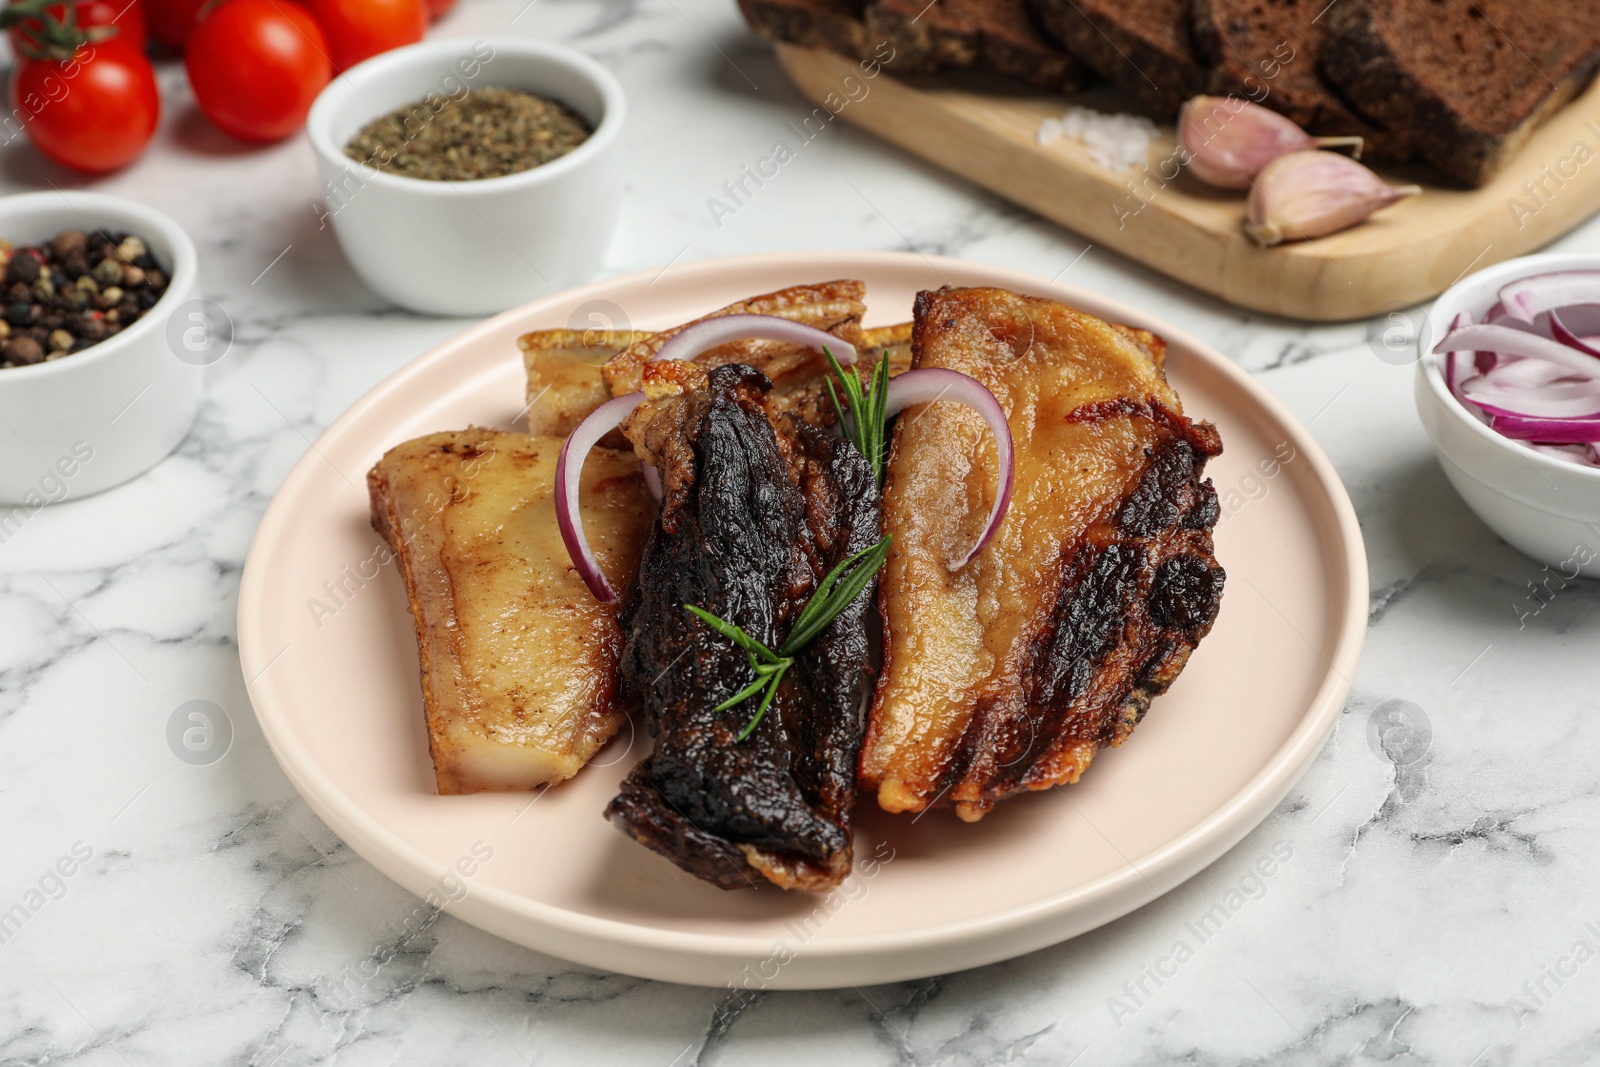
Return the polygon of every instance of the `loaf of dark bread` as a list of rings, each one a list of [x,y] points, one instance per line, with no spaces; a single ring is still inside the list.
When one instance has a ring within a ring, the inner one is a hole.
[[[1600,64],[1600,17],[1592,0],[1341,0],[1326,14],[1327,34],[1321,53],[1322,75],[1363,114],[1388,128],[1413,132],[1419,155],[1446,174],[1470,186],[1484,185],[1523,144],[1541,120],[1584,89]]]
[[[867,59],[871,50],[864,18],[865,0],[738,0],[740,11],[751,28],[766,38],[810,47],[827,49],[852,58]]]
[[[1207,89],[1207,72],[1196,51],[1191,31],[1191,0],[1031,0],[1046,31],[1093,70],[1134,97],[1159,119],[1171,122],[1187,99]]]
[[[894,70],[901,72],[924,72],[949,68],[984,67],[1040,87],[1067,92],[1082,88],[1090,75],[1082,63],[1053,43],[1043,32],[1023,0],[872,0],[866,11],[869,36],[889,41],[895,49]]]
[[[1320,78],[1320,56],[1325,39],[1327,0],[1194,0],[1194,37],[1197,50],[1210,67],[1209,92],[1249,99],[1282,113],[1309,132],[1321,136],[1360,136],[1364,139],[1363,156],[1368,161],[1399,162],[1412,157],[1414,140],[1408,131],[1389,131],[1359,116]]]

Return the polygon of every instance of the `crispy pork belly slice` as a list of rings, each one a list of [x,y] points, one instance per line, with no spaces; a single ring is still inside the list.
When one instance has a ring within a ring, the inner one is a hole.
[[[640,388],[642,365],[676,329],[660,335],[638,330],[556,329],[529,332],[518,339],[527,375],[527,426],[529,433],[565,436],[598,406],[616,394]],[[910,322],[870,329],[859,328],[863,283],[846,281],[799,287],[739,302],[706,317],[738,313],[778,314],[830,330],[861,349],[864,357],[858,374],[869,374],[881,352],[888,351],[893,375],[910,368]],[[822,383],[828,372],[826,361],[807,349],[767,342],[741,342],[706,352],[696,361],[707,368],[734,360],[759,367],[780,383],[768,397],[768,408],[778,412],[792,411],[814,425],[829,427],[836,419]],[[610,436],[605,443],[620,448],[621,436]],[[609,380],[603,368],[615,362]],[[635,345],[641,346],[631,357],[627,351]]]
[[[862,347],[870,365],[875,366],[876,359],[885,352],[890,362],[890,376],[898,375],[911,367],[911,343],[913,323],[907,322],[884,327],[861,329]]]
[[[994,447],[978,416],[958,404],[933,404],[904,413],[896,426],[884,500],[884,531],[895,539],[879,588],[885,628],[884,658],[860,765],[860,784],[888,811],[919,811],[939,803],[974,821],[1006,795],[1077,781],[1099,748],[1125,741],[1151,701],[1171,684],[1215,617],[1225,574],[1213,556],[1211,531],[1218,514],[1215,493],[1201,473],[1221,444],[1211,425],[1190,422],[1160,368],[1165,346],[1151,334],[1111,325],[1062,305],[990,288],[922,292],[916,305],[914,364],[963,371],[987,385],[1007,412],[1017,451],[1015,488],[1008,516],[993,541],[964,569],[951,573],[946,562],[977,539],[996,484]]]
[[[518,338],[527,376],[526,411],[528,433],[565,437],[600,404],[611,398],[602,373],[603,364],[638,341],[651,336],[643,331],[581,330],[559,329],[529,332]]]
[[[373,524],[398,559],[416,629],[425,713],[439,794],[529,789],[572,777],[617,728],[623,716],[616,703],[615,670],[622,643],[616,607],[596,602],[572,567],[555,520],[553,485],[561,438],[474,429],[426,435],[387,452],[368,474]],[[609,577],[620,586],[630,581],[655,511],[632,453],[598,448],[588,458],[581,481],[581,506],[588,537]]]
[[[868,627],[872,598],[866,590],[797,656],[772,705],[746,739],[738,740],[758,707],[752,700],[718,713],[716,705],[745,688],[754,677],[746,653],[684,610],[685,603],[700,606],[777,649],[819,581],[835,564],[878,541],[878,489],[868,464],[849,442],[786,413],[773,417],[763,402],[771,383],[759,372],[744,365],[721,365],[709,371],[683,364],[655,364],[649,373],[673,376],[678,392],[656,383],[628,433],[680,439],[660,448],[667,495],[641,562],[637,588],[623,619],[627,640],[619,673],[654,743],[653,752],[633,769],[605,814],[619,828],[690,873],[728,890],[768,882],[792,889],[827,891],[850,873],[855,769],[872,672]]]

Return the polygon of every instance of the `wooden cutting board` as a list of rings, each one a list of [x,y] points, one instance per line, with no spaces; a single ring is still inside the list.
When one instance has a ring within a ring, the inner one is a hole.
[[[1472,270],[1538,249],[1600,210],[1600,82],[1545,123],[1503,172],[1481,190],[1458,190],[1430,185],[1426,170],[1385,171],[1393,182],[1422,182],[1425,194],[1399,203],[1351,230],[1305,243],[1262,249],[1243,234],[1244,200],[1240,194],[1210,189],[1183,172],[1164,165],[1176,147],[1173,131],[1164,129],[1152,144],[1149,167],[1113,173],[1095,162],[1081,143],[1067,138],[1042,146],[1035,135],[1042,120],[1062,114],[1075,100],[1047,92],[949,76],[902,80],[881,72],[865,79],[859,62],[822,50],[777,44],[778,60],[799,89],[819,106],[805,126],[819,130],[836,115],[1128,257],[1238,306],[1300,319],[1335,321],[1369,317],[1426,301]],[[1097,98],[1081,102],[1104,110],[1112,106]]]

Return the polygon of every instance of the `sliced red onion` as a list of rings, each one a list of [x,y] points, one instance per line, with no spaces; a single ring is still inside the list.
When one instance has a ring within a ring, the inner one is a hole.
[[[1600,304],[1600,271],[1583,270],[1546,273],[1516,280],[1502,287],[1499,293],[1501,302],[1508,314],[1530,322],[1543,312],[1578,304]]]
[[[782,317],[752,314],[733,314],[713,317],[685,327],[666,341],[656,353],[652,360],[686,360],[724,344],[745,340],[764,340],[790,343],[819,350],[825,345],[841,365],[853,365],[857,360],[856,348],[831,333]]]
[[[1542,313],[1531,320],[1525,320],[1507,311],[1503,304],[1497,304],[1485,315],[1484,324],[1501,326],[1549,338],[1554,338],[1549,312]],[[1480,357],[1492,357],[1493,353],[1479,353]]]
[[[613,399],[599,406],[568,435],[559,453],[555,483],[555,502],[559,530],[577,571],[596,599],[606,603],[617,599],[584,535],[580,509],[580,477],[585,458],[599,441],[624,421],[645,398],[644,392],[634,392]]]
[[[1551,445],[1532,442],[1520,442],[1524,447],[1562,461],[1585,467],[1594,468],[1600,467],[1600,454],[1594,443],[1583,444]]]
[[[1482,325],[1474,325],[1468,315],[1460,315],[1434,351],[1442,354],[1446,387],[1465,409],[1501,434],[1549,456],[1591,467],[1600,467],[1600,293],[1600,271],[1568,271],[1521,279],[1502,288],[1500,302],[1488,310]]]
[[[659,503],[663,500],[664,494],[663,486],[659,475],[654,466],[648,462],[641,460],[640,464],[642,473],[647,487],[653,498]]]
[[[1468,390],[1465,395],[1482,412],[1492,417],[1539,419],[1600,419],[1600,398],[1588,397],[1573,401],[1564,401],[1519,397],[1508,402],[1511,406],[1482,398],[1478,393]]]
[[[925,368],[905,372],[890,380],[885,405],[886,416],[892,417],[910,406],[948,400],[963,403],[972,408],[982,417],[995,439],[1000,470],[1000,485],[985,528],[975,544],[965,555],[946,564],[951,571],[960,570],[984,547],[1002,525],[1011,500],[1015,477],[1012,435],[1003,409],[990,391],[975,379],[957,371],[939,368]]]
[[[1565,461],[1583,465],[1593,465],[1592,455],[1594,448],[1593,444],[1577,445],[1549,445],[1532,442],[1523,442],[1526,448]]]
[[[1445,381],[1450,392],[1460,401],[1465,402],[1465,398],[1462,392],[1462,382],[1465,376],[1462,372],[1465,362],[1464,354],[1453,350],[1445,352],[1444,371]],[[1466,312],[1460,312],[1452,323],[1450,329],[1451,334],[1472,323],[1472,316]]]
[[[1549,444],[1587,444],[1600,442],[1600,416],[1589,418],[1535,418],[1506,415],[1497,415],[1491,418],[1490,426],[1505,436],[1516,440]]]
[[[1562,367],[1540,360],[1517,360],[1497,366],[1488,373],[1469,378],[1460,384],[1458,398],[1467,399],[1488,414],[1548,418],[1577,418],[1600,415],[1600,381],[1573,377]]]
[[[1550,310],[1549,321],[1554,339],[1591,356],[1600,357],[1600,347],[1596,347],[1596,342],[1600,342],[1600,337],[1592,336],[1600,331],[1600,309],[1592,305],[1577,305]]]
[[[1489,351],[1503,356],[1512,355],[1544,360],[1564,366],[1580,375],[1600,379],[1600,362],[1556,340],[1499,325],[1466,325],[1449,333],[1433,350],[1437,353],[1473,349]]]

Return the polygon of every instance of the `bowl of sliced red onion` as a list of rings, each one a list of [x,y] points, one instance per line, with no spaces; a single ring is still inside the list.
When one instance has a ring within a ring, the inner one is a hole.
[[[1422,337],[1416,393],[1419,413],[1449,480],[1473,511],[1508,543],[1547,565],[1600,578],[1600,254],[1551,254],[1519,258],[1480,271],[1447,290],[1435,304]]]

